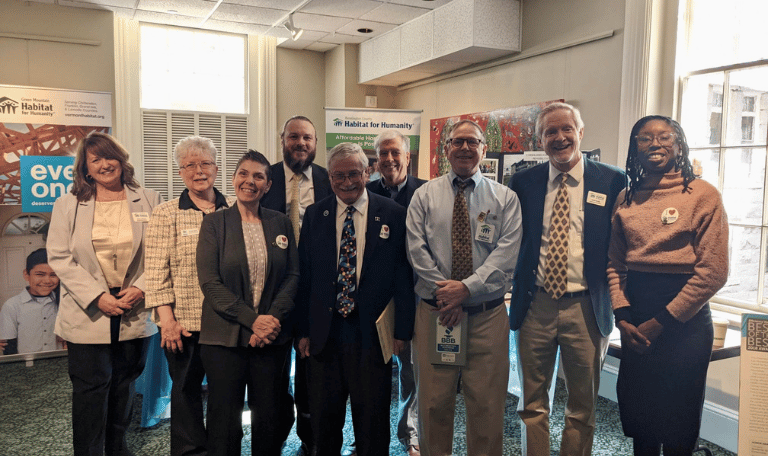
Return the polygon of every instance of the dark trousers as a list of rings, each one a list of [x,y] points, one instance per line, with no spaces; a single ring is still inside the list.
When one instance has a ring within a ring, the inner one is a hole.
[[[280,428],[283,402],[288,386],[284,381],[283,369],[288,360],[290,343],[279,345],[269,345],[263,348],[241,347],[228,347],[212,345],[201,345],[201,356],[208,379],[208,398],[207,415],[208,437],[208,456],[237,456],[241,455],[242,425],[242,417],[246,386],[248,393],[248,403],[251,415],[252,437],[252,456],[280,456],[282,443]]]
[[[171,456],[190,456],[205,455],[207,437],[203,417],[202,383],[205,376],[205,372],[200,354],[199,332],[192,332],[192,337],[182,337],[183,351],[177,352],[165,351],[171,378],[173,382],[171,392]]]
[[[391,364],[385,364],[378,343],[374,348],[363,349],[360,343],[341,343],[329,340],[321,353],[309,357],[309,372],[310,412],[316,452],[317,456],[333,455],[338,456],[342,447],[347,398],[351,401],[352,416],[357,452],[360,456],[389,455],[390,432],[389,413],[392,370]]]
[[[307,378],[307,359],[302,359],[296,351],[293,351],[295,355],[293,360],[289,358],[283,373],[286,383],[290,382],[291,367],[295,364],[295,371],[293,385],[293,392],[291,395],[290,388],[286,391],[283,409],[283,415],[281,418],[282,426],[281,435],[285,441],[288,437],[295,420],[296,423],[296,433],[301,441],[310,451],[313,447],[312,438],[312,433],[309,408],[309,400]],[[295,417],[294,414],[294,405],[295,407]]]
[[[69,375],[73,386],[72,405],[73,444],[75,456],[119,456],[129,454],[124,436],[130,423],[134,394],[134,381],[142,372],[146,361],[149,337],[107,344],[80,344],[68,342],[68,357]]]

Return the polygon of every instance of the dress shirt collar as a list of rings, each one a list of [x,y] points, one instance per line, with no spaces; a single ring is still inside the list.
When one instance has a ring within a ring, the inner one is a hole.
[[[463,181],[470,180],[474,183],[475,189],[484,178],[479,170],[468,179],[462,179],[452,170],[448,173],[450,181],[452,186],[455,187],[455,180],[458,179]]]
[[[398,192],[402,190],[406,184],[408,180],[408,176],[407,175],[405,180],[396,186]],[[384,181],[383,177],[379,179],[380,186],[385,189],[388,190],[389,188]]]
[[[48,298],[48,301],[44,301],[46,302],[50,301],[55,303],[55,291],[53,291],[47,296],[39,297],[41,296],[32,296],[29,292],[29,288],[27,287],[21,292],[21,302],[24,304],[38,300],[35,298]]]
[[[285,175],[285,180],[286,184],[292,180],[295,174],[288,166],[283,160],[283,168]],[[302,173],[306,177],[306,181],[311,182],[312,180],[312,167],[310,164]]]
[[[180,196],[179,201],[179,209],[182,210],[192,209],[200,211],[201,210],[194,203],[189,196],[189,189],[185,189]],[[215,199],[214,203],[216,210],[217,210],[223,207],[228,207],[228,204],[224,195],[214,187],[213,188]]]
[[[585,159],[582,154],[581,159],[577,162],[575,166],[570,170],[567,173],[571,179],[575,180],[577,184],[581,182],[583,178],[584,170],[584,161]],[[549,165],[549,181],[552,182],[563,172],[553,166],[550,160]]]
[[[362,217],[366,216],[369,201],[368,192],[366,188],[358,199],[352,204]],[[337,203],[337,218],[342,218],[346,216],[346,209],[349,205],[345,204],[337,195],[336,199]]]

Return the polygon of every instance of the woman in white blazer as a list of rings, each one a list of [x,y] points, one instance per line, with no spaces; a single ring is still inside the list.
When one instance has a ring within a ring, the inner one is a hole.
[[[54,332],[68,342],[69,373],[73,388],[73,439],[75,455],[120,455],[128,453],[124,437],[130,421],[134,381],[143,371],[150,337],[158,331],[144,305],[144,253],[143,236],[153,208],[161,202],[161,197],[155,191],[141,188],[136,180],[125,149],[106,133],[92,132],[79,145],[76,154],[71,193],[60,197],[54,204],[47,243],[49,264],[61,279],[62,295]]]

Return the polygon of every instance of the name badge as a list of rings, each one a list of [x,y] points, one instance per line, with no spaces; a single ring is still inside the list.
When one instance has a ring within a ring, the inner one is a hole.
[[[591,191],[588,192],[586,203],[597,205],[602,207],[606,205],[607,196],[604,194],[598,193]]]
[[[278,235],[276,238],[275,242],[278,247],[282,249],[287,249],[288,245],[288,240],[287,236],[283,235]]]
[[[382,225],[380,233],[380,238],[384,239],[388,239],[390,236],[390,230],[388,226],[389,225]]]
[[[495,232],[495,226],[487,223],[480,223],[477,228],[476,235],[475,239],[480,242],[491,243],[493,239]]]
[[[199,234],[199,228],[192,228],[194,229],[190,229],[182,230],[182,236],[194,236]]]
[[[132,218],[134,222],[149,222],[150,218],[150,216],[148,212],[133,212],[132,214]]]

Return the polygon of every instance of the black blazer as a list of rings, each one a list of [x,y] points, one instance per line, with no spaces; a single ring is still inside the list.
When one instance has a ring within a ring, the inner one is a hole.
[[[294,307],[294,299],[297,290],[299,269],[297,250],[290,221],[285,214],[263,208],[259,210],[265,237],[267,256],[267,268],[264,288],[257,311],[253,307],[253,296],[250,284],[250,277],[242,227],[242,219],[236,202],[232,207],[205,216],[201,225],[196,255],[199,282],[204,295],[201,323],[200,344],[229,346],[247,346],[252,334],[251,327],[257,316],[269,314],[281,321],[282,329],[273,344],[281,344],[291,338],[290,315]]]
[[[269,191],[262,198],[260,202],[261,206],[265,208],[281,212],[286,214],[286,189],[285,174],[282,161],[271,166],[271,174],[272,184]],[[311,164],[315,202],[319,201],[332,193],[328,173],[326,169],[316,164]]]
[[[408,207],[415,191],[415,190],[428,181],[409,175],[408,174],[406,183],[402,190],[398,194],[393,200],[402,206]],[[374,193],[381,195],[388,198],[390,197],[389,192],[383,187],[381,179],[378,179],[370,182],[366,185],[367,189]]]
[[[612,213],[616,198],[626,184],[626,176],[621,169],[583,158],[584,162],[584,223],[583,232],[584,254],[584,273],[590,293],[594,314],[601,333],[605,336],[609,335],[613,327],[613,321],[610,297],[606,276],[607,254],[610,238]],[[510,314],[510,329],[515,330],[519,329],[530,306],[536,287],[535,281],[538,268],[541,243],[544,203],[549,173],[549,162],[514,174],[509,183],[509,187],[516,192],[520,200],[523,220],[523,237],[514,276]],[[607,196],[604,206],[586,203],[587,197],[590,191]]]
[[[369,202],[363,268],[360,272],[356,303],[360,318],[363,348],[379,347],[375,322],[393,297],[395,304],[395,339],[410,340],[413,332],[415,309],[415,301],[413,287],[413,273],[406,256],[405,237],[406,209],[387,198],[368,192]],[[336,305],[336,291],[338,251],[336,247],[336,226],[337,200],[334,194],[307,208],[304,219],[299,244],[301,271],[299,290],[296,301],[299,318],[299,336],[310,338],[310,353],[315,355],[321,352],[327,341]],[[383,226],[388,226],[390,235],[382,237]]]

